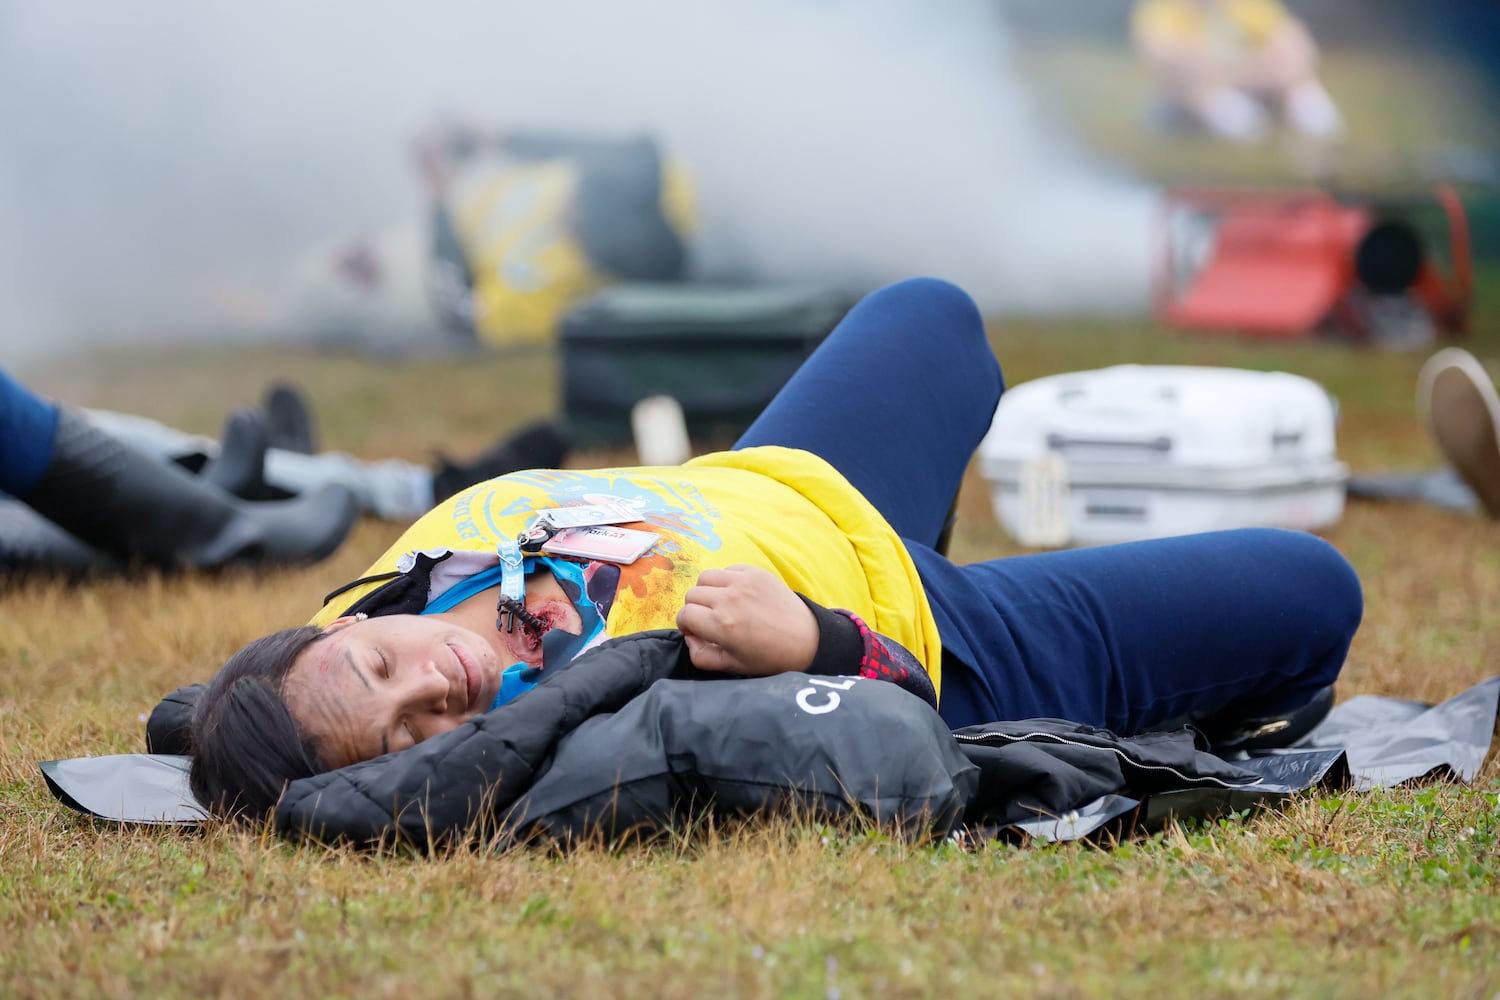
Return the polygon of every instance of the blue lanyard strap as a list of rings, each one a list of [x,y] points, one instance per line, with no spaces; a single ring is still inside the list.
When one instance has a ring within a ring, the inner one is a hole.
[[[524,559],[520,548],[515,540],[507,539],[499,544],[497,551],[500,559],[501,579],[501,589],[506,598],[524,600],[525,596],[525,586]]]

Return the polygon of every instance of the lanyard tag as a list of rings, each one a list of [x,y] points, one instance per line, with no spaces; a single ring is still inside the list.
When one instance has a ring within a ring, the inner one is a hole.
[[[524,600],[525,594],[524,559],[519,545],[514,540],[507,540],[500,543],[497,548],[502,572],[501,589],[507,598]]]
[[[535,520],[517,536],[516,543],[525,555],[534,556],[542,550],[543,545],[557,533],[557,529],[553,528],[547,521]]]
[[[657,533],[613,526],[595,525],[565,529],[556,534],[542,546],[542,552],[629,565],[645,554],[662,537]]]
[[[640,520],[640,514],[619,501],[594,504],[541,509],[537,511],[534,524],[545,523],[558,530],[575,527],[626,523]]]

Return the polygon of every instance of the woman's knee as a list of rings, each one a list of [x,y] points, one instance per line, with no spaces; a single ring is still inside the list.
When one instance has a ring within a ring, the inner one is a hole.
[[[970,334],[983,333],[983,319],[975,301],[963,288],[946,280],[929,277],[917,277],[893,283],[872,292],[861,302],[900,312],[918,312],[941,321],[942,327]]]
[[[1346,646],[1361,622],[1363,613],[1362,585],[1353,567],[1337,548],[1321,537],[1302,531],[1272,528],[1244,529],[1256,549],[1264,553],[1267,584],[1284,590],[1289,602],[1300,604],[1320,633],[1338,636]]]
[[[964,352],[979,351],[993,358],[980,310],[970,295],[960,287],[943,279],[921,277],[904,280],[885,286],[867,295],[855,309],[876,311],[910,329],[920,331],[925,345],[932,348]]]
[[[866,302],[878,302],[885,305],[947,312],[956,321],[969,325],[982,326],[982,318],[976,304],[970,295],[958,285],[942,279],[930,277],[917,277],[891,283],[872,292],[864,298]]]

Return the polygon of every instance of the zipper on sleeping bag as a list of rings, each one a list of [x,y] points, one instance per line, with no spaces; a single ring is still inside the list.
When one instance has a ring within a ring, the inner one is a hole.
[[[1105,750],[1113,753],[1136,767],[1147,770],[1160,770],[1165,771],[1191,785],[1204,784],[1226,788],[1234,788],[1260,784],[1262,779],[1256,776],[1237,783],[1206,775],[1190,775],[1169,765],[1145,763],[1116,747],[1103,746],[1074,740],[1048,732],[1031,732],[1020,735],[1002,733],[964,734],[956,732],[952,734],[957,742],[975,744],[1037,742],[1051,742],[1093,750]]]

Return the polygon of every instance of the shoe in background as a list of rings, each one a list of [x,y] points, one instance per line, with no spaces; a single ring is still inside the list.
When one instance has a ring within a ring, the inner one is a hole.
[[[432,481],[434,503],[441,502],[454,494],[479,482],[520,470],[559,468],[571,446],[569,439],[554,422],[541,421],[527,426],[467,462],[456,461],[439,452],[435,459]]]
[[[1500,396],[1486,370],[1472,354],[1459,348],[1445,348],[1432,356],[1424,365],[1418,379],[1418,405],[1433,438],[1444,457],[1475,493],[1490,519],[1500,518]]]

